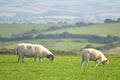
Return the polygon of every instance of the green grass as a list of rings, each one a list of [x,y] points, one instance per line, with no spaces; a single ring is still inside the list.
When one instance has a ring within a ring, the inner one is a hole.
[[[58,30],[47,32],[49,34],[61,33],[65,31],[70,32],[68,33],[79,34],[90,34],[94,35],[92,34],[103,36],[111,35],[116,36],[120,36],[120,31],[119,33],[120,27],[120,23],[112,23],[110,24],[99,24],[83,27],[85,26],[81,27],[77,27],[75,26],[71,28],[61,29],[63,30]]]
[[[94,34],[104,36],[111,35],[116,36],[120,36],[119,29],[120,31],[120,23],[113,23],[109,24],[100,24],[92,25],[84,27],[76,27],[76,25],[73,26],[72,24],[73,27],[69,28],[61,29],[45,32],[43,33],[46,34],[52,34],[61,33],[65,31],[70,32],[68,33],[79,34]],[[56,26],[60,26],[65,24],[0,24],[0,36],[5,37],[9,37],[13,34],[18,34],[23,33],[29,31],[33,29],[35,29],[39,31],[45,29],[49,28],[47,27]]]
[[[40,64],[38,59],[36,63],[33,62],[33,58],[25,58],[25,63],[19,62],[21,63],[17,63],[17,55],[0,55],[0,79],[3,80],[37,80],[48,80],[46,79],[53,80],[119,80],[120,76],[119,77],[120,69],[120,64],[119,62],[120,56],[107,56],[110,61],[110,64],[105,66],[101,64],[97,67],[96,68],[94,62],[89,62],[89,66],[88,67],[84,66],[81,67],[80,64],[81,57],[79,56],[55,56],[55,60],[54,62],[50,62],[48,59],[44,59],[42,63],[41,62]]]
[[[0,43],[0,47],[13,48],[14,48],[18,45],[17,44],[25,42],[37,44],[41,44],[45,46],[47,48],[53,50],[70,51],[73,50],[81,50],[79,49],[83,48],[88,44],[90,44],[94,47],[100,47],[105,45],[107,44],[94,43],[90,43],[85,40],[77,39],[53,39],[55,40],[51,39],[39,39],[37,40],[30,40],[16,41],[1,42]],[[77,41],[79,42],[74,42]]]
[[[78,50],[85,47],[85,46],[89,44],[93,46],[94,47],[99,47],[107,45],[108,44],[94,43],[90,43],[86,40],[88,39],[38,39],[34,40],[30,40],[14,41],[10,41],[4,42],[0,41],[0,47],[15,48],[18,43],[26,42],[31,43],[41,44],[48,48],[49,49],[56,50],[69,51],[74,50]],[[82,27],[77,27],[76,25],[70,24],[72,26],[74,27],[72,27],[63,29],[55,30],[46,32],[42,32],[40,33],[47,34],[52,34],[61,33],[65,31],[70,32],[68,33],[79,34],[93,34],[103,36],[111,35],[120,37],[120,31],[119,33],[120,27],[120,23],[112,23],[108,24],[100,24],[92,25],[84,27],[80,26]],[[23,33],[27,31],[29,31],[33,29],[35,29],[39,31],[45,29],[49,28],[47,27],[56,26],[60,26],[64,24],[0,24],[0,37],[9,37],[13,34],[18,34]],[[74,41],[77,40],[77,42]]]
[[[13,34],[19,34],[29,31],[33,29],[35,29],[39,31],[47,28],[56,24],[0,24],[0,36],[7,37],[9,37]]]

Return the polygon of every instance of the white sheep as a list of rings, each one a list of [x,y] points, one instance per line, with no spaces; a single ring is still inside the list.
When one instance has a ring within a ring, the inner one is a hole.
[[[108,60],[100,50],[98,50],[91,48],[87,48],[89,49],[83,49],[81,53],[82,58],[81,63],[82,66],[85,61],[87,66],[88,66],[88,62],[89,60],[94,61],[95,61],[97,67],[100,62],[105,65],[109,63],[109,61]]]
[[[34,57],[34,63],[36,60],[38,56],[39,58],[39,59],[42,63],[42,58],[47,57],[45,58],[49,58],[52,62],[54,59],[54,55],[51,53],[53,52],[51,52],[46,48],[41,45],[34,44],[26,43],[22,43],[18,44],[18,45],[16,49],[16,53],[17,53],[19,57],[18,58],[18,63],[21,58],[23,63],[24,61],[24,57],[30,57],[28,58]]]

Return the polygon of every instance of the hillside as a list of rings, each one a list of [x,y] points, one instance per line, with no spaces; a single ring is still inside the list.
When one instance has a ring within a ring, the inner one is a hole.
[[[112,23],[108,24],[98,24],[82,26],[78,26],[74,24],[0,24],[0,38],[5,37],[6,41],[4,39],[1,41],[0,42],[0,47],[15,48],[15,47],[18,43],[25,42],[41,44],[48,48],[52,50],[69,51],[78,51],[83,48],[86,47],[91,47],[98,48],[106,46],[110,44],[113,44],[119,42],[120,36],[119,29],[120,31],[120,23]]]
[[[70,27],[63,29],[58,30],[60,29],[56,30],[52,30],[54,31],[45,32],[48,34],[53,34],[58,33],[67,32],[75,34],[93,34],[103,36],[111,35],[116,36],[120,36],[119,29],[120,31],[120,23],[113,23],[109,24],[99,24],[84,26],[75,26],[68,28]]]
[[[40,30],[45,29],[46,29],[50,26],[56,25],[54,24],[0,24],[0,36],[5,37],[9,37],[13,34],[19,34],[30,31],[33,29],[40,31]]]
[[[3,37],[9,37],[13,34],[21,34],[27,32],[28,32],[34,29],[35,30],[39,31],[39,33],[48,34],[53,34],[67,32],[74,34],[93,34],[103,36],[111,35],[116,36],[120,36],[119,29],[120,31],[120,23],[113,23],[109,24],[98,24],[92,25],[82,26],[78,26],[74,24],[0,24],[0,36]]]
[[[117,46],[105,51],[106,54],[113,55],[120,55],[120,45],[118,46]]]

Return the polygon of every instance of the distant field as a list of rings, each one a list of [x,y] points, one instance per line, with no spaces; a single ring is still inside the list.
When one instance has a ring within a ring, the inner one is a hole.
[[[33,58],[25,58],[25,63],[20,62],[19,64],[17,61],[18,56],[16,55],[0,55],[0,79],[3,80],[119,80],[120,78],[119,74],[120,72],[120,64],[119,62],[120,56],[108,56],[106,57],[110,60],[110,64],[105,66],[101,64],[97,67],[96,68],[94,62],[89,62],[89,66],[87,67],[85,66],[81,67],[80,64],[81,57],[79,56],[55,56],[55,60],[54,62],[50,62],[48,59],[44,59],[42,63],[41,62],[40,64],[38,59],[36,63],[33,62]]]
[[[50,32],[46,32],[50,34],[61,33],[65,31],[70,32],[68,33],[79,34],[93,34],[103,36],[111,35],[114,36],[120,36],[120,31],[119,33],[120,29],[120,23],[114,23],[110,24],[98,24],[84,27],[80,26],[82,27],[75,27],[77,26],[74,27],[65,29],[52,31]]]
[[[39,31],[45,29],[46,29],[51,26],[56,25],[58,24],[0,24],[0,36],[7,37],[9,37],[13,34],[18,34],[23,33],[29,31],[33,29],[35,29]]]
[[[68,33],[81,34],[94,34],[104,36],[111,35],[116,36],[120,36],[120,31],[119,33],[120,27],[120,23],[112,23],[110,24],[100,24],[92,25],[84,27],[80,26],[82,27],[77,27],[74,25],[73,27],[69,28],[61,29],[50,31],[44,32],[44,34],[49,34],[47,33],[52,34],[61,33],[65,31],[70,32]],[[39,31],[44,30],[42,29],[47,29],[48,27],[55,26],[60,26],[65,24],[0,24],[0,36],[7,37],[9,37],[13,34],[18,34],[23,33],[29,31],[33,29],[35,29]]]
[[[15,48],[18,43],[26,42],[31,43],[41,44],[48,48],[48,49],[57,50],[67,51],[78,50],[78,51],[82,48],[83,48],[87,45],[92,45],[94,47],[99,47],[107,45],[108,44],[102,43],[104,44],[98,43],[90,43],[86,40],[88,39],[83,39],[79,38],[73,39],[67,38],[69,39],[44,39],[28,40],[14,41],[0,42],[0,47]],[[62,32],[66,31],[70,33],[77,34],[93,34],[103,36],[111,35],[114,36],[119,36],[120,38],[120,23],[113,23],[109,24],[99,24],[87,26],[79,26],[79,27],[75,25],[71,24],[70,25],[73,27],[67,28],[69,27],[60,29],[49,31],[41,32],[39,33],[45,34],[49,34],[64,33]],[[52,26],[56,26],[69,25],[69,24],[0,24],[0,37],[9,37],[13,34],[20,34],[25,32],[30,31],[33,29],[40,31],[46,29],[47,29]]]

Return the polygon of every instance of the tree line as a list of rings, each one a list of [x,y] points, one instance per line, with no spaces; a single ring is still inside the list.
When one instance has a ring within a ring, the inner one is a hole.
[[[40,33],[35,36],[34,35],[34,34],[30,34],[27,33],[25,34],[26,33],[22,34],[18,35],[20,34],[14,35],[16,34],[13,35],[9,38],[4,38],[0,37],[0,41],[15,41],[28,40],[43,39],[70,39],[68,38],[72,39],[70,38],[74,39],[78,38],[79,39],[85,39],[89,42],[96,43],[111,43],[116,41],[120,41],[120,38],[117,36],[113,36],[109,35],[105,37],[96,35],[84,34],[74,34],[67,32],[62,32],[64,33],[61,33],[57,34],[59,33],[53,34],[42,34]],[[34,32],[35,34],[35,29],[34,31],[31,32],[33,33]]]
[[[116,23],[120,22],[120,18],[119,18],[116,20],[115,20],[108,18],[109,19],[105,19],[104,22],[105,23]]]

